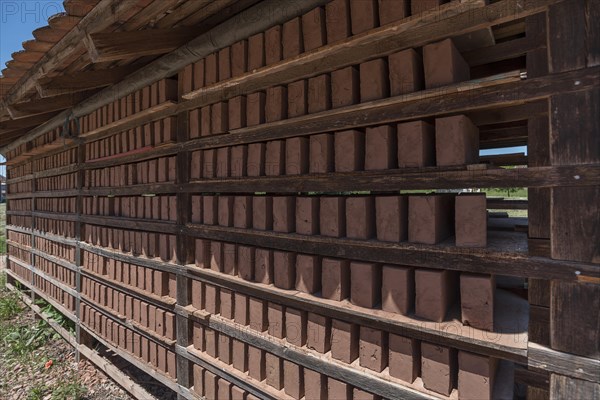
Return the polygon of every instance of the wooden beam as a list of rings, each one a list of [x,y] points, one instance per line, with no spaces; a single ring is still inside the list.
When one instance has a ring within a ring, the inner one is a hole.
[[[88,91],[74,94],[68,94],[20,103],[12,104],[7,107],[9,113],[13,119],[17,119],[29,117],[36,115],[49,113],[50,112],[63,110],[69,108],[95,93],[95,91]]]
[[[551,374],[550,387],[550,400],[577,399],[596,399],[600,398],[600,384],[583,380],[571,378],[569,377],[555,374]]]
[[[51,112],[49,113],[39,114],[31,117],[14,120],[4,120],[0,121],[0,132],[7,130],[21,129],[39,125],[44,122],[56,115],[56,112]]]
[[[588,358],[560,352],[544,346],[530,342],[528,344],[528,366],[536,369],[568,376],[574,378],[581,379],[597,383],[600,382],[600,361],[596,358]]]
[[[186,43],[196,36],[198,36],[198,30],[189,27],[184,28],[170,29],[149,29],[125,32],[95,33],[90,34],[86,39],[86,46],[91,60],[95,63],[135,58],[143,56],[164,54],[174,50]]]
[[[52,77],[46,77],[38,79],[36,86],[41,98],[57,96],[62,94],[78,92],[108,86],[119,81],[128,75],[136,71],[139,67],[135,65],[124,66],[106,69],[80,72]]]

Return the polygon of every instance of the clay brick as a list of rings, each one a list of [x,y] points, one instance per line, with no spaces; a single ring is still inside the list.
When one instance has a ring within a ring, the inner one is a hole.
[[[416,15],[428,10],[439,7],[439,6],[448,0],[420,0],[418,1],[411,1],[411,15]]]
[[[448,308],[453,305],[458,293],[458,277],[456,271],[442,270],[437,270],[417,269],[415,272],[415,287],[416,291],[415,308],[415,314],[419,317],[438,322],[442,322],[445,318]]]
[[[397,167],[397,138],[394,126],[388,125],[382,125],[377,127],[371,127],[366,129],[365,142],[366,151],[365,160],[365,170],[378,170],[393,169]]]
[[[209,106],[205,106],[200,109],[200,135],[203,136],[207,136],[212,134],[211,111],[211,107]]]
[[[255,264],[254,281],[260,283],[267,284],[271,284],[273,280],[273,272],[274,265],[273,258],[273,253],[271,250],[263,249],[256,249],[255,254]]]
[[[231,49],[229,46],[219,50],[218,56],[219,70],[219,81],[227,80],[231,78]]]
[[[189,135],[190,139],[196,138],[200,137],[200,109],[193,109],[195,110],[190,110],[189,115]]]
[[[319,134],[309,136],[309,173],[323,173],[332,172],[334,169],[334,144],[333,135],[329,134]]]
[[[193,333],[192,340],[193,345],[196,350],[200,351],[204,351],[205,347],[204,343],[204,326],[198,323],[194,322],[192,324],[193,329],[192,332]]]
[[[223,147],[216,149],[216,177],[229,177],[230,173],[230,147]]]
[[[351,66],[331,72],[331,108],[337,108],[359,103],[360,99],[360,91],[359,72],[357,68]]]
[[[252,36],[248,38],[248,71],[253,71],[265,65],[265,37],[264,33],[259,33]]]
[[[320,234],[324,236],[335,237],[344,237],[346,232],[345,207],[346,203],[344,197],[320,197]]]
[[[304,378],[303,367],[302,367],[284,359],[283,363],[284,379],[284,390],[286,394],[297,400],[301,399],[304,395]]]
[[[245,391],[242,389],[236,386],[233,386],[231,390],[231,400],[246,400],[248,399],[244,397]]]
[[[219,74],[218,61],[218,53],[213,53],[208,55],[205,59],[205,84],[208,86],[217,83],[219,80],[218,72]]]
[[[231,98],[228,102],[228,129],[233,130],[247,126],[246,125],[246,114],[247,110],[246,97],[244,96],[238,96]]]
[[[295,197],[291,196],[274,196],[272,201],[273,203],[273,230],[276,232],[283,232],[287,233],[295,231]]]
[[[217,196],[218,202],[218,225],[223,226],[233,226],[233,210],[234,196],[225,196],[221,195]]]
[[[350,294],[350,275],[349,262],[346,260],[323,258],[322,263],[322,283],[321,294],[323,298],[340,301],[346,299]]]
[[[452,228],[454,221],[454,195],[450,194],[433,194],[429,195],[413,195],[409,196],[408,217],[408,240],[413,243],[434,244],[438,243],[449,237],[452,233]]]
[[[307,368],[304,368],[304,377],[305,395],[305,399],[318,400],[323,400],[327,399],[327,385],[326,381],[327,377],[318,372],[311,370]]]
[[[203,208],[202,206],[203,214],[203,224],[208,225],[213,225],[217,224],[218,220],[218,196],[207,196],[202,196]]]
[[[266,383],[270,386],[280,391],[283,387],[283,364],[282,359],[270,353],[266,353],[265,359],[266,367]]]
[[[211,134],[217,134],[226,133],[228,130],[228,123],[229,117],[228,106],[228,102],[219,102],[211,105]]]
[[[380,400],[381,398],[380,396],[361,390],[357,388],[354,388],[353,391],[352,395],[353,400]]]
[[[273,278],[273,282],[276,287],[284,289],[293,289],[295,284],[296,274],[296,253],[275,251],[273,260],[274,267]]]
[[[435,128],[430,124],[423,121],[411,121],[413,122],[402,123],[398,124],[397,128],[398,146],[398,165],[400,168],[409,167],[422,167],[435,165]]]
[[[398,21],[407,17],[410,15],[410,0],[378,0],[379,17],[380,25],[382,26]]]
[[[248,346],[248,375],[252,378],[258,381],[263,381],[266,377],[265,351],[252,346]]]
[[[295,175],[308,173],[309,167],[309,139],[305,137],[298,137],[286,139],[285,150],[286,150],[285,163],[286,175]]]
[[[329,351],[331,346],[330,339],[331,341],[331,322],[329,318],[313,313],[308,313],[307,328],[307,347],[323,354]]]
[[[351,278],[351,302],[356,305],[362,307],[373,308],[379,304],[381,300],[381,265],[372,263],[352,262],[350,264]]]
[[[204,370],[204,397],[207,399],[217,399],[217,392],[218,388],[217,388],[219,377],[207,370]]]
[[[278,62],[282,59],[283,55],[282,48],[282,28],[280,24],[269,29],[265,33],[264,39],[265,49],[265,59],[266,65],[270,65]]]
[[[273,205],[271,196],[253,196],[252,203],[252,208],[253,216],[252,220],[254,229],[265,230],[271,230],[273,222]]]
[[[299,16],[284,23],[282,30],[282,36],[283,58],[286,59],[294,57],[304,52],[301,19]]]
[[[422,362],[421,365],[421,375],[425,388],[444,395],[449,395],[455,386],[457,363],[456,350],[451,348],[436,345],[428,343],[422,342],[421,347]]]
[[[265,156],[265,160],[264,167],[265,175],[270,176],[277,176],[285,174],[285,140],[276,140],[274,141],[270,141],[266,143]]]
[[[382,309],[385,311],[406,315],[413,310],[414,304],[415,292],[414,269],[411,267],[407,267],[392,265],[382,265]]]
[[[308,79],[308,113],[310,114],[325,111],[331,108],[331,82],[329,74],[324,74]]]
[[[231,365],[233,361],[232,346],[232,341],[230,337],[224,335],[220,335],[218,343],[218,352],[219,360],[229,365]]]
[[[210,357],[217,358],[218,354],[218,350],[219,332],[213,330],[205,326],[204,329],[205,351]]]
[[[230,171],[231,177],[242,177],[246,176],[246,168],[248,156],[248,148],[245,144],[231,147],[230,160]]]
[[[240,293],[236,292],[234,296],[235,305],[234,310],[234,319],[236,323],[243,325],[248,325],[249,321],[248,304],[248,297]]]
[[[236,249],[236,245],[232,243],[223,243],[223,272],[230,275],[237,275],[238,271],[237,270]]]
[[[237,259],[238,271],[238,275],[243,279],[250,281],[254,280],[255,268],[255,250],[253,247],[245,246],[238,246],[237,250],[238,254]]]
[[[252,228],[252,196],[234,196],[233,215],[233,226],[237,228]]]
[[[307,312],[287,307],[285,310],[285,336],[287,342],[296,346],[301,347],[305,345],[307,337],[306,330]]]
[[[195,265],[200,268],[210,268],[210,254],[209,241],[201,239],[195,239]]]
[[[264,92],[258,92],[247,95],[246,100],[246,123],[248,127],[253,126],[261,124],[265,122],[265,118],[266,96]]]
[[[420,361],[420,344],[416,339],[405,337],[393,334],[389,334],[389,372],[390,376],[400,379],[411,384],[419,376],[421,359]]]
[[[229,382],[224,379],[218,379],[218,397],[214,397],[216,398],[223,399],[230,399],[231,397],[231,393],[232,383]]]
[[[335,172],[341,172],[360,171],[364,169],[364,159],[365,154],[364,150],[365,144],[365,136],[364,132],[357,130],[348,130],[348,131],[335,132]]]
[[[355,35],[377,27],[379,24],[377,0],[350,0],[352,30],[352,34]]]
[[[203,178],[214,178],[216,175],[217,152],[216,149],[209,149],[203,151],[202,159],[203,161],[202,174]]]
[[[352,399],[352,387],[346,383],[340,381],[329,377],[327,379],[327,385],[328,394],[329,398],[334,399]]]
[[[268,325],[267,310],[267,303],[263,300],[253,297],[249,297],[249,308],[250,328],[259,332],[263,332],[267,330]]]
[[[305,51],[309,51],[323,46],[327,43],[326,36],[325,15],[325,11],[323,7],[317,7],[302,16],[302,29],[304,48]]]
[[[349,37],[351,34],[350,8],[348,0],[334,0],[326,4],[326,21],[327,39],[328,43],[333,43]]]
[[[205,310],[209,313],[214,314],[218,314],[220,311],[220,301],[219,288],[213,285],[205,284],[204,290],[205,298]]]
[[[265,159],[265,143],[252,143],[248,145],[247,156],[247,161],[246,174],[249,176],[260,176],[264,175]]]
[[[391,96],[396,96],[421,90],[424,88],[424,81],[423,62],[421,56],[413,49],[407,49],[397,53],[391,54],[388,58],[390,86],[390,92]],[[396,0],[387,0],[391,2]]]
[[[492,399],[492,394],[494,387],[495,376],[498,360],[490,357],[478,355],[462,351],[458,351],[458,390],[460,399],[478,399],[487,400]]]
[[[219,272],[223,271],[223,247],[221,242],[211,241],[210,244],[210,269]]]
[[[485,247],[487,244],[487,206],[485,194],[461,194],[455,198],[455,225],[456,245],[463,247]]]
[[[321,264],[319,256],[298,254],[296,258],[296,279],[295,286],[296,290],[307,293],[312,294],[320,291],[321,287]]]
[[[436,160],[438,166],[449,166],[469,164],[473,164],[479,162],[479,129],[471,122],[469,118],[463,115],[449,117],[436,119]]]
[[[245,40],[241,40],[231,46],[231,73],[232,77],[236,77],[242,75],[247,71],[248,49],[248,42]]]
[[[268,305],[267,315],[268,319],[268,331],[269,335],[277,338],[282,339],[285,337],[285,325],[284,320],[285,310],[284,306],[274,303],[269,302]]]
[[[376,372],[380,372],[387,367],[388,356],[387,345],[387,336],[386,332],[369,328],[370,327],[360,326],[359,353],[359,360],[360,366],[365,367]]]
[[[266,122],[272,122],[281,120],[287,118],[287,86],[274,86],[267,89],[266,93],[265,110],[265,118]]]
[[[205,60],[203,59],[198,61],[193,64],[193,86],[195,90],[199,89],[205,86]]]
[[[404,196],[379,196],[375,198],[376,230],[377,239],[381,241],[398,242],[407,240],[408,234],[408,197]]]
[[[220,313],[222,317],[233,320],[234,318],[234,293],[230,290],[221,287],[220,292]]]
[[[454,44],[453,39],[446,39],[436,43],[429,44],[423,47],[423,56],[425,85],[427,89],[434,88],[470,80],[470,68]]]
[[[232,339],[232,343],[233,363],[234,368],[242,372],[246,372],[248,369],[247,346],[245,343],[236,339]]]
[[[307,80],[302,80],[288,84],[287,89],[287,97],[288,105],[287,114],[289,118],[291,118],[307,114],[308,110],[308,91]]]
[[[356,360],[359,354],[359,348],[358,344],[359,338],[359,333],[358,326],[353,324],[338,320],[332,320],[331,343],[331,355],[334,359],[342,361],[349,364]]]
[[[375,203],[373,197],[367,196],[357,196],[355,197],[347,197],[345,209],[346,221],[346,235],[348,238],[363,239],[369,239],[373,237],[375,233]]]
[[[477,328],[492,331],[494,330],[494,302],[496,284],[494,275],[483,275],[477,274],[461,273],[460,279],[461,320],[463,324]]]
[[[319,226],[319,198],[316,196],[302,196],[296,198],[296,233],[308,235],[314,235],[318,234]]]
[[[389,96],[388,66],[386,60],[382,58],[360,63],[360,96],[361,102],[365,102],[385,98]]]

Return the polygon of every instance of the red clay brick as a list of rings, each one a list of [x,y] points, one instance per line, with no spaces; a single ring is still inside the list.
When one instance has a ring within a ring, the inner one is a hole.
[[[398,144],[398,165],[400,168],[409,167],[422,167],[435,165],[435,130],[432,124],[422,121],[412,121],[398,124],[397,128]]]
[[[309,140],[305,137],[298,137],[294,138],[290,138],[285,140],[285,149],[286,153],[285,160],[285,169],[286,175],[291,175],[304,174],[308,173],[309,167]]]
[[[200,109],[200,136],[207,136],[212,134],[211,111],[211,106],[205,106]]]
[[[194,322],[192,323],[193,331],[193,336],[192,336],[194,348],[199,351],[204,351],[205,348],[204,343],[204,326],[198,323]]]
[[[361,390],[355,387],[356,388],[353,388],[352,396],[353,400],[380,400],[381,398],[380,396]]]
[[[278,62],[282,59],[283,55],[282,46],[282,28],[280,24],[269,29],[265,33],[264,39],[265,47],[265,57],[266,65],[270,65]]]
[[[246,168],[248,156],[248,148],[245,144],[231,147],[230,160],[231,163],[230,168],[230,173],[232,177],[242,177],[246,176]]]
[[[345,197],[320,197],[320,232],[322,236],[337,237],[344,237],[346,232],[345,207]]]
[[[223,272],[230,275],[238,275],[237,267],[236,250],[236,245],[232,243],[223,243]]]
[[[359,103],[360,99],[360,91],[359,72],[357,68],[351,66],[331,72],[331,108],[337,108]]]
[[[287,233],[295,231],[295,197],[291,196],[273,196],[273,230],[276,232],[283,232]]]
[[[379,24],[377,0],[350,0],[352,28],[352,34],[355,35],[377,27]]]
[[[360,63],[360,96],[361,102],[365,102],[385,98],[389,96],[388,66],[386,60],[382,58]]]
[[[377,196],[375,199],[376,229],[377,239],[381,241],[398,242],[407,240],[408,234],[408,197],[404,196]]]
[[[273,253],[271,250],[263,249],[256,249],[255,254],[255,271],[254,278],[255,282],[266,284],[271,284],[273,279]]]
[[[456,350],[451,348],[440,346],[433,344],[422,342],[421,347],[422,362],[421,367],[421,375],[425,388],[441,394],[448,396],[455,386],[456,377],[457,361]]]
[[[274,140],[266,143],[265,154],[265,160],[264,165],[265,175],[270,176],[277,176],[285,174],[285,140]]]
[[[326,21],[327,39],[328,43],[333,43],[349,37],[351,34],[350,8],[348,0],[334,0],[326,4]]]
[[[231,392],[231,400],[246,400],[248,399],[244,397],[245,391],[239,387],[233,386]]]
[[[436,43],[429,44],[423,47],[423,56],[425,85],[427,89],[439,87],[470,80],[470,68],[454,44],[453,39],[446,39]]]
[[[204,397],[208,399],[217,399],[217,387],[219,378],[211,372],[205,369],[204,374]]]
[[[265,110],[265,118],[266,122],[272,122],[281,120],[287,118],[287,86],[274,86],[267,89],[266,93]]]
[[[266,353],[265,359],[266,365],[266,384],[280,391],[283,387],[283,364],[282,359],[270,353]]]
[[[334,169],[334,143],[332,134],[319,134],[309,136],[309,173],[323,173],[332,172]]]
[[[248,71],[253,71],[265,65],[265,33],[259,33],[252,36],[248,38]]]
[[[248,145],[248,149],[247,164],[246,172],[248,176],[260,176],[264,175],[265,161],[265,143],[252,143]]]
[[[335,132],[335,172],[346,172],[363,170],[364,166],[365,152],[364,154],[365,140],[365,136],[364,132],[357,130],[349,130],[347,131]]]
[[[284,23],[282,30],[282,36],[283,58],[286,59],[294,57],[305,51],[304,50],[302,32],[301,17],[296,17]]]
[[[296,198],[296,233],[308,235],[314,235],[318,234],[319,228],[319,197],[315,196],[301,196]]]
[[[266,370],[265,355],[265,351],[252,346],[248,346],[248,375],[252,378],[260,382],[266,379]]]
[[[323,258],[322,263],[322,286],[321,290],[323,298],[340,301],[346,299],[350,294],[350,275],[349,262],[346,260]]]
[[[212,53],[205,58],[205,84],[208,86],[217,83],[219,80],[218,72],[219,74],[218,61],[218,53]]]
[[[205,284],[204,290],[205,296],[205,310],[209,313],[214,314],[218,314],[220,311],[220,299],[219,288],[213,285]]]
[[[370,127],[366,129],[365,140],[366,155],[365,156],[365,170],[378,170],[393,169],[397,167],[397,138],[394,126],[388,125],[382,125],[375,127]]]
[[[234,318],[234,293],[230,290],[221,287],[220,292],[220,313],[222,317],[233,320]]]
[[[266,96],[264,92],[258,92],[247,95],[246,100],[246,122],[247,126],[253,126],[261,124],[265,122],[265,118]]]
[[[220,378],[222,379],[218,379],[218,397],[214,397],[216,398],[223,399],[230,399],[231,397],[231,393],[232,383],[229,382],[224,379]]]
[[[210,256],[209,241],[201,239],[195,239],[195,263],[197,267],[202,268],[210,268]]]
[[[271,230],[273,222],[273,204],[271,196],[253,196],[252,202],[253,220],[253,228],[261,230]]]
[[[385,311],[406,315],[413,309],[414,305],[415,292],[414,269],[411,267],[407,267],[392,265],[384,265],[382,268],[382,309]]]
[[[198,61],[193,64],[193,82],[194,88],[195,90],[204,87],[205,83],[205,60],[203,59]]]
[[[229,177],[230,173],[230,147],[222,147],[217,149],[216,150],[216,177]]]
[[[236,339],[232,339],[232,343],[233,363],[234,368],[242,372],[246,372],[248,369],[247,346],[245,343]]]
[[[238,270],[238,274],[241,278],[249,281],[253,281],[255,270],[255,249],[252,247],[239,245],[237,251],[238,255],[237,258]]]
[[[302,16],[302,30],[304,47],[305,51],[309,51],[325,45],[327,41],[326,40],[325,11],[323,7],[317,7]]]
[[[313,313],[308,313],[307,328],[307,347],[323,354],[329,351],[331,346],[331,322],[329,318]]]
[[[231,49],[229,46],[219,50],[218,56],[219,70],[219,81],[227,80],[231,78]]]
[[[346,235],[348,238],[363,239],[369,239],[373,237],[375,233],[375,203],[373,197],[365,196],[358,196],[354,197],[346,197]]]
[[[405,337],[393,334],[389,334],[389,372],[390,376],[400,379],[411,384],[419,375],[420,369],[420,344],[416,339]]]
[[[284,375],[284,390],[286,394],[297,400],[301,399],[304,395],[304,380],[303,367],[302,367],[284,359],[283,365]]]
[[[334,399],[352,399],[352,387],[346,383],[340,381],[330,377],[326,380],[328,381],[328,385],[327,389],[329,398]]]
[[[287,85],[288,107],[287,114],[289,118],[291,118],[304,115],[308,113],[308,91],[307,80],[300,80]]]
[[[408,49],[392,54],[388,58],[390,85],[390,92],[391,96],[396,96],[421,90],[424,88],[424,77],[422,57],[413,49]],[[396,0],[387,0],[391,2]]]
[[[325,111],[331,108],[331,82],[329,74],[324,74],[308,79],[308,113],[310,114]]]
[[[300,347],[306,344],[307,335],[306,332],[307,313],[305,311],[294,309],[287,307],[285,310],[285,336],[287,342],[296,346]]]
[[[496,284],[494,275],[481,275],[477,274],[461,273],[460,280],[461,319],[463,324],[490,331],[494,331],[494,301]]]
[[[252,196],[235,196],[234,198],[233,215],[233,226],[237,228],[252,228]]]
[[[211,357],[217,358],[218,354],[218,349],[219,333],[207,327],[204,327],[205,352]]]
[[[221,242],[211,241],[210,244],[210,269],[215,270],[213,271],[221,272],[223,268],[223,247]]]
[[[356,305],[362,307],[373,308],[381,302],[381,265],[372,263],[350,262],[351,280],[351,302]]]
[[[380,372],[387,367],[388,358],[387,345],[387,335],[385,331],[377,330],[367,327],[361,326],[360,330],[359,349],[359,360],[360,366],[365,367],[376,372]]]
[[[459,397],[462,399],[478,399],[487,400],[492,399],[492,394],[494,387],[496,368],[499,360],[490,357],[478,355],[462,351],[458,351],[458,385]]]
[[[247,70],[248,50],[248,42],[245,40],[241,40],[231,46],[231,73],[232,77],[237,77],[244,74]]]
[[[451,166],[477,163],[479,159],[479,129],[471,122],[469,118],[463,115],[454,116],[436,119],[436,158],[438,166]]]
[[[378,0],[379,17],[380,25],[382,26],[398,21],[407,17],[410,15],[410,0]]]
[[[267,303],[263,300],[253,297],[249,297],[249,308],[250,328],[259,332],[263,332],[267,330],[268,325],[267,312]]]
[[[416,291],[415,314],[419,317],[438,322],[442,322],[444,319],[449,307],[453,305],[458,293],[458,277],[455,271],[443,270],[437,270],[417,269],[415,272],[415,287]]]
[[[318,400],[323,400],[327,399],[327,385],[326,381],[327,377],[318,372],[311,370],[307,368],[304,368],[305,399]]]
[[[463,247],[485,247],[487,244],[487,206],[485,194],[462,194],[456,197],[455,204],[455,227],[456,245]]]
[[[277,338],[282,339],[285,337],[285,325],[284,320],[285,310],[284,306],[274,303],[269,302],[268,305],[267,318],[268,316],[268,331],[269,335]]]
[[[217,196],[218,202],[218,225],[223,226],[233,226],[233,208],[234,196],[225,196],[221,195]]]
[[[247,109],[246,98],[245,96],[238,96],[231,98],[228,102],[228,129],[233,130],[247,126],[246,125],[246,113]]]
[[[227,364],[227,365],[231,365],[233,361],[232,346],[232,341],[230,337],[224,335],[220,335],[218,343],[218,352],[219,360]]]
[[[296,279],[295,288],[300,291],[311,294],[321,291],[321,262],[319,256],[298,254],[296,258]]]
[[[296,265],[295,263],[297,254],[289,252],[274,251],[274,265],[273,282],[276,287],[284,289],[293,289],[295,284],[296,271],[295,273]]]
[[[234,296],[235,305],[234,310],[234,319],[236,323],[243,325],[248,325],[249,321],[248,304],[248,297],[240,293],[236,292]]]
[[[358,358],[359,352],[358,339],[359,341],[359,333],[358,326],[353,324],[338,320],[332,320],[331,349],[331,355],[334,359],[342,361],[349,364]]]
[[[203,151],[203,155],[202,158],[203,162],[202,173],[203,178],[212,178],[216,176],[217,153],[215,149],[208,149]]]
[[[433,194],[429,195],[413,195],[409,196],[408,217],[408,242],[428,244],[435,244],[444,240],[452,234],[452,229],[454,217],[454,195],[450,194]]]

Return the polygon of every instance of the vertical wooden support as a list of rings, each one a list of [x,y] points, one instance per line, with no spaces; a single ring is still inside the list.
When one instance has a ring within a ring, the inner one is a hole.
[[[75,253],[75,259],[76,273],[75,280],[77,296],[75,300],[75,314],[77,319],[76,328],[76,339],[78,344],[82,344],[90,347],[91,336],[81,330],[80,311],[81,276],[82,261],[81,251],[82,229],[80,219],[82,212],[82,205],[83,201],[81,191],[84,186],[85,172],[84,168],[86,157],[86,147],[83,143],[79,143],[77,147],[77,159],[75,160],[77,165],[77,179],[76,183],[77,187],[76,210],[77,219],[75,223],[75,238],[76,242]],[[76,355],[78,362],[81,354],[77,348]]]

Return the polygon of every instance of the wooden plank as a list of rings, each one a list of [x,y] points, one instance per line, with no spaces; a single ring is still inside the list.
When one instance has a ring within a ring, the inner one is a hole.
[[[535,371],[530,369],[520,368],[515,368],[515,382],[525,384],[530,387],[540,388],[547,391],[549,387],[550,383],[550,374],[546,372]]]
[[[104,87],[116,83],[139,68],[135,65],[128,65],[126,66],[116,67],[107,69],[95,70],[42,78],[38,79],[36,87],[41,98],[51,97],[67,93],[83,91],[91,89]]]
[[[528,366],[535,369],[542,370],[592,382],[600,383],[600,360],[592,358],[581,357],[557,351],[550,348],[533,343],[529,343],[528,348]]]
[[[530,309],[528,333],[528,340],[530,344],[535,343],[542,345],[549,346],[550,344],[550,308],[530,304]],[[548,281],[536,280],[529,280],[532,281],[546,282]],[[528,291],[529,293],[531,290],[531,285]]]
[[[472,67],[474,67],[496,62],[520,57],[527,54],[528,52],[536,50],[543,47],[546,44],[539,38],[532,39],[527,37],[523,37],[482,48],[478,48],[464,53],[463,56],[465,60]]]
[[[45,114],[50,112],[63,110],[69,108],[94,94],[96,91],[92,90],[73,94],[67,94],[36,100],[25,102],[11,104],[6,107],[12,119],[17,119],[29,117],[40,114]]]
[[[551,374],[550,387],[550,400],[569,399],[569,398],[576,399],[596,399],[600,398],[600,384],[572,378],[555,374]]]
[[[548,10],[548,25],[550,28],[548,36],[549,56],[550,73],[562,72],[582,68],[586,66],[586,57],[587,51],[585,38],[586,34],[586,18],[585,14],[586,2],[577,0],[568,0],[550,6]]]
[[[56,115],[56,112],[52,112],[48,113],[36,115],[28,118],[23,118],[15,120],[4,120],[0,122],[0,130],[10,130],[26,128],[36,126],[45,122],[49,119]],[[4,135],[4,131],[0,134]]]

